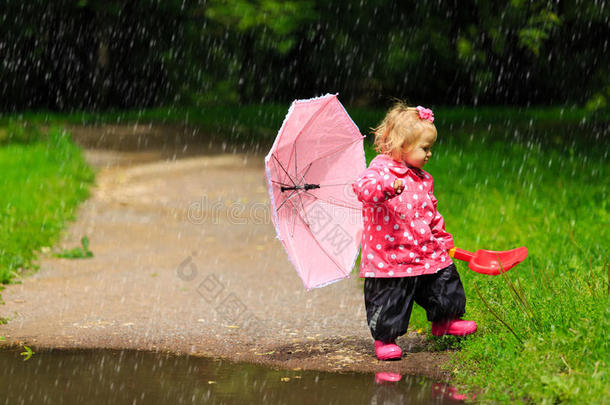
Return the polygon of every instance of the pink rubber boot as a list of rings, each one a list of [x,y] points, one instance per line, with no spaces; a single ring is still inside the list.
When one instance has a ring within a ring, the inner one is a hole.
[[[473,321],[469,321],[457,319],[450,320],[441,322],[432,322],[432,334],[435,336],[441,336],[446,334],[458,336],[463,336],[474,333],[477,329],[477,324]]]
[[[402,351],[399,346],[392,342],[387,343],[377,340],[374,342],[375,350],[376,355],[379,360],[387,360],[400,359],[402,355]]]

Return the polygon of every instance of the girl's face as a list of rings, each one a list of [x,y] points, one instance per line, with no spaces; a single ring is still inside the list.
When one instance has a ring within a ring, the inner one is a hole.
[[[413,145],[404,145],[401,154],[401,158],[407,165],[421,169],[428,161],[432,154],[431,149],[436,139],[436,134],[430,131],[425,131]]]

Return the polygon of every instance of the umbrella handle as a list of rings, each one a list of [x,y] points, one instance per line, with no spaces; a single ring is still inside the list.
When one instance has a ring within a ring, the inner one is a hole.
[[[474,257],[474,253],[455,247],[451,249],[450,248],[449,253],[450,257],[467,262],[471,262],[469,261]]]
[[[283,192],[293,190],[308,190],[320,188],[320,184],[306,184],[302,185],[296,185],[292,187],[288,187],[284,186],[281,187],[281,192]]]

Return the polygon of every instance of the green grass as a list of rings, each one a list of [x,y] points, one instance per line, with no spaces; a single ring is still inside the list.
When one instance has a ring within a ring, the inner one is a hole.
[[[592,134],[574,134],[573,141],[553,140],[556,134],[533,134],[537,130],[544,133],[544,129],[533,127],[530,140],[511,140],[509,128],[504,134],[474,129],[449,133],[439,130],[439,141],[426,168],[435,178],[435,193],[448,230],[453,234],[457,246],[472,251],[479,249],[504,250],[527,245],[530,254],[524,262],[502,276],[486,276],[470,271],[465,263],[456,261],[468,298],[466,319],[475,319],[480,327],[476,334],[460,341],[453,338],[431,338],[431,347],[459,347],[450,366],[457,382],[467,389],[481,390],[479,399],[486,402],[531,401],[538,403],[603,403],[610,393],[608,376],[610,313],[610,268],[608,255],[610,215],[608,210],[609,186],[608,139],[586,145]],[[423,309],[417,308],[413,314],[411,328],[430,329]],[[369,160],[375,154],[369,146],[366,154]]]
[[[8,283],[24,269],[36,267],[34,262],[39,251],[44,247],[51,247],[56,241],[66,222],[73,219],[77,205],[87,197],[89,186],[93,179],[93,173],[84,161],[81,150],[70,139],[68,134],[57,128],[51,128],[47,135],[38,136],[29,143],[10,143],[0,147],[0,282]]]
[[[81,239],[81,246],[69,249],[65,249],[58,253],[54,254],[54,256],[59,258],[76,259],[93,258],[93,252],[89,248],[89,240],[87,236],[83,236]]]

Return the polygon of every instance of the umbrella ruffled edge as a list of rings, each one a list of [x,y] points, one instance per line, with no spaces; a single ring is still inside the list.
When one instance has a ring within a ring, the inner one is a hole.
[[[307,99],[297,99],[293,101],[293,104],[297,103],[299,104],[306,103],[310,102],[315,101],[326,98],[331,96],[334,97],[338,98],[338,93],[327,93],[324,95]]]

